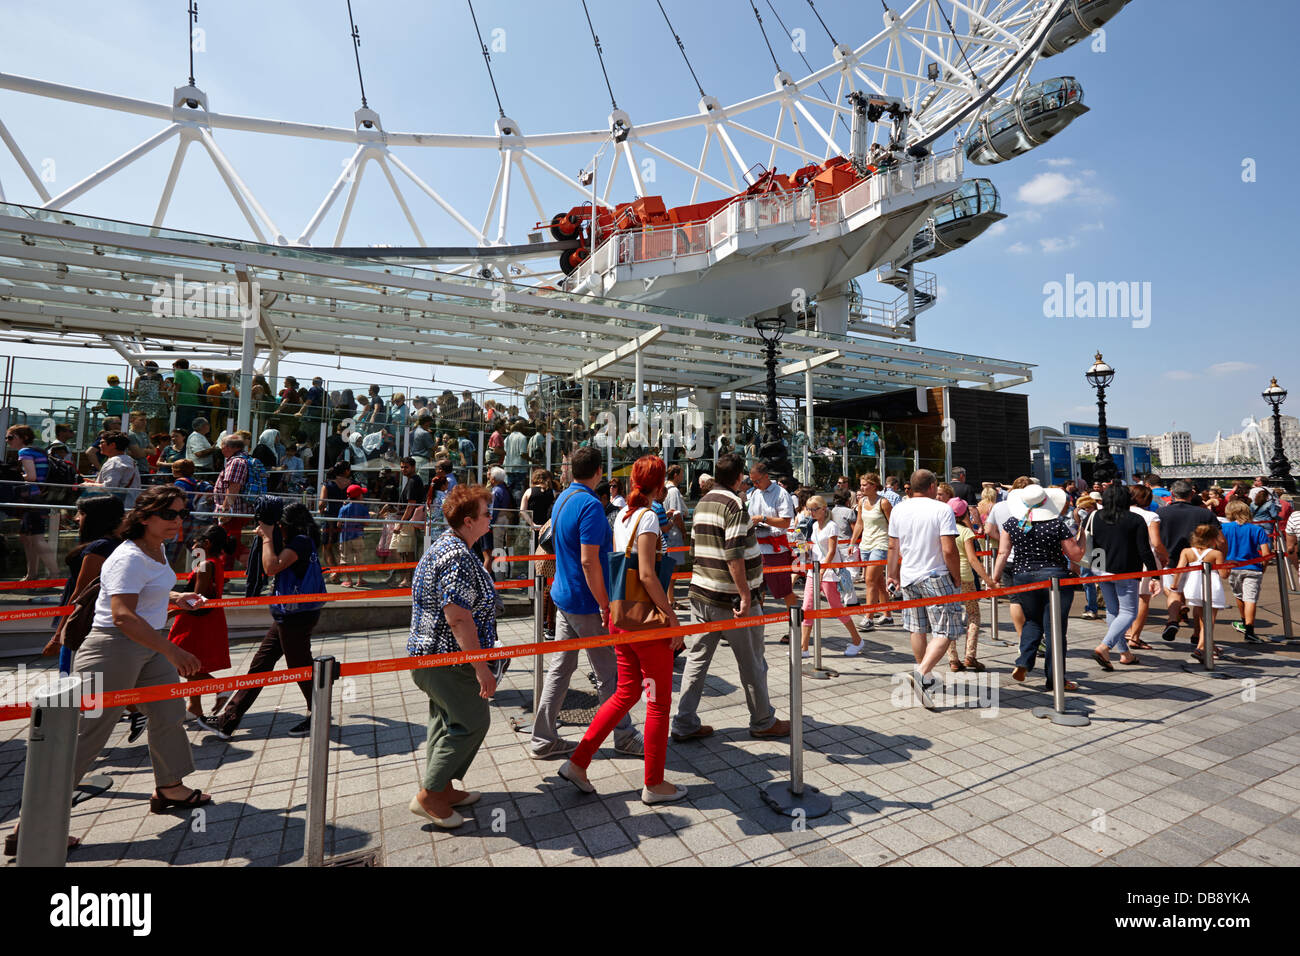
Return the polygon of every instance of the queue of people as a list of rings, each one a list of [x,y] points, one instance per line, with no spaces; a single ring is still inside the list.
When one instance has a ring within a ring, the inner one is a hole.
[[[762,616],[765,607],[811,609],[817,592],[846,625],[845,657],[858,656],[865,645],[845,595],[858,596],[851,576],[826,565],[862,560],[867,604],[948,599],[901,610],[914,662],[908,676],[919,703],[934,709],[935,670],[946,657],[952,670],[980,671],[978,587],[1053,583],[1092,570],[1106,610],[1107,630],[1091,656],[1103,671],[1140,665],[1141,629],[1152,596],[1166,594],[1169,614],[1161,638],[1175,640],[1184,606],[1190,609],[1198,656],[1205,653],[1205,625],[1234,595],[1247,639],[1253,637],[1263,566],[1272,553],[1248,496],[1230,496],[1221,519],[1181,480],[1158,498],[1152,485],[1114,482],[1082,494],[1018,478],[1000,501],[996,486],[977,494],[957,468],[950,483],[921,468],[896,489],[869,472],[853,497],[846,477],[831,499],[774,480],[766,467],[734,452],[720,456],[683,538],[686,504],[677,487],[682,472],[652,454],[638,459],[619,489],[606,479],[601,451],[584,446],[568,462],[572,481],[562,490],[546,469],[533,469],[519,506],[555,568],[549,590],[556,639],[593,638],[682,624],[669,581],[673,540],[690,540],[689,620],[720,624]],[[128,511],[116,496],[84,497],[76,509],[81,544],[69,557],[64,602],[74,605],[97,577],[93,622],[83,640],[57,632],[50,645],[70,673],[103,673],[104,691],[205,679],[232,666],[224,611],[204,605],[220,598],[241,528],[223,520],[194,534],[195,574],[181,591],[165,550],[191,517],[193,491],[178,484],[145,486]],[[537,760],[563,760],[557,775],[586,795],[597,792],[588,772],[598,750],[612,735],[614,752],[644,761],[643,803],[652,805],[682,800],[687,790],[664,779],[668,739],[683,745],[716,733],[700,716],[704,686],[716,647],[725,640],[735,657],[754,739],[784,738],[792,729],[770,703],[764,625],[744,625],[586,649],[601,703],[580,742],[566,741],[557,730],[558,711],[578,662],[577,649],[553,655],[536,708],[528,755]],[[510,491],[510,473],[496,468],[491,489],[438,476],[424,486],[414,459],[405,459],[390,517],[432,522],[435,511],[445,528],[420,555],[412,577],[411,657],[477,651],[499,646],[497,590],[491,570],[494,515]],[[348,464],[339,463],[320,492],[319,505],[344,519],[322,530],[309,508],[297,501],[256,519],[253,537],[264,573],[273,578],[272,623],[251,661],[249,673],[308,666],[323,602],[291,599],[325,592],[322,556],[349,565],[365,559],[348,547],[361,491]],[[409,809],[439,827],[456,828],[480,794],[463,786],[490,726],[490,708],[502,671],[479,660],[413,669],[412,680],[429,699],[424,773]],[[230,740],[261,691],[260,686],[220,695],[207,714],[198,695],[141,705],[130,719],[132,740],[147,732],[156,786],[149,803],[154,813],[203,806],[212,798],[183,782],[193,770],[185,722]],[[1009,599],[1019,644],[1011,677],[1025,682],[1043,654],[1044,687],[1050,689],[1058,662],[1049,636],[1054,616],[1065,634],[1075,586],[1020,591]],[[78,780],[104,747],[121,709],[83,717],[76,758]],[[218,512],[255,477],[246,462],[213,489]],[[1206,589],[1200,564],[1255,559],[1255,564],[1211,575]],[[801,537],[823,570],[819,581],[790,548]],[[287,730],[292,737],[310,733],[310,682],[299,683],[308,714]],[[1168,572],[1147,585],[1109,577],[1144,570]],[[229,463],[244,450],[237,435],[217,444]],[[987,572],[978,552],[982,536],[995,545],[996,558]],[[673,657],[685,652],[679,695],[673,702]],[[637,731],[630,711],[645,697],[645,733]],[[894,623],[887,616],[862,619],[862,632]],[[398,545],[394,528],[389,550],[419,553],[419,544]],[[620,577],[611,578],[611,555],[622,558]],[[803,572],[802,596],[791,580]],[[1062,674],[1066,692],[1079,686]]]

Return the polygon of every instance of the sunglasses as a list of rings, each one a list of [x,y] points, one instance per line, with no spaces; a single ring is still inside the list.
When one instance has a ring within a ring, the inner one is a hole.
[[[165,521],[174,521],[189,518],[191,514],[190,509],[166,509],[156,512],[154,516],[158,517]]]

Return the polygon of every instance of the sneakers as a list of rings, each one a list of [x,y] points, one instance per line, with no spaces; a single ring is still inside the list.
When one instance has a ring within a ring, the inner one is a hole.
[[[577,744],[563,740],[557,740],[538,750],[528,749],[528,754],[531,759],[538,760],[556,759],[570,755],[576,749]]]
[[[1166,625],[1161,634],[1162,641],[1171,642],[1175,640],[1179,627],[1178,623],[1174,622]]]
[[[644,739],[640,733],[637,733],[635,737],[629,742],[622,744],[616,744],[614,748],[615,752],[620,755],[639,758],[643,758],[645,754],[644,745]]]
[[[887,615],[876,622],[879,626],[895,626],[895,621],[892,616]]]
[[[859,643],[857,644],[851,644],[847,646],[844,652],[846,657],[854,657],[859,655],[863,648],[863,644]]]
[[[812,651],[808,649],[801,650],[801,658],[806,659],[813,657]]]
[[[937,682],[936,678],[926,682],[923,677],[914,670],[907,673],[917,699],[926,710],[934,710],[935,706],[929,691]]]
[[[1242,628],[1245,641],[1251,643],[1267,643],[1265,640],[1257,635],[1253,628]]]
[[[791,726],[790,721],[777,719],[770,728],[760,731],[750,730],[749,735],[753,738],[758,739],[781,738],[788,736],[790,732]]]
[[[206,729],[218,737],[222,740],[230,740],[237,725],[219,716],[210,715],[201,719],[200,722]]]
[[[147,726],[147,718],[145,714],[138,712],[132,712],[129,716],[129,729],[127,737],[127,743],[134,743],[144,734]]]
[[[874,631],[876,626],[871,619],[869,619],[859,627],[859,632],[869,632]]]
[[[1081,619],[1086,620],[1094,621],[1099,619],[1099,614],[1095,611],[1087,610],[1081,614]]]
[[[1230,622],[1232,627],[1239,632],[1245,634],[1249,633],[1248,628],[1242,620]]]
[[[294,737],[302,737],[309,736],[311,727],[311,717],[309,715],[288,730],[288,735]]]

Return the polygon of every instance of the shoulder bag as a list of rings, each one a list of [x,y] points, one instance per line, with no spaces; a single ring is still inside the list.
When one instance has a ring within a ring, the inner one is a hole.
[[[624,553],[615,552],[610,555],[610,625],[626,631],[643,630],[669,626],[667,615],[651,599],[640,579],[639,570],[639,556],[636,549],[637,531],[641,517],[649,509],[641,508],[632,517],[632,534]],[[666,561],[664,552],[660,549],[656,553],[655,572],[664,590],[668,594],[674,562]]]

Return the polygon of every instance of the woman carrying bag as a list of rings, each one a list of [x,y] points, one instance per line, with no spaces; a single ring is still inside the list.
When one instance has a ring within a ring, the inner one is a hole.
[[[618,680],[616,692],[602,705],[571,758],[557,772],[584,793],[596,793],[585,772],[598,748],[645,692],[647,697],[644,752],[645,768],[642,802],[649,805],[684,799],[687,789],[664,781],[667,740],[669,733],[674,651],[684,644],[684,637],[678,637],[616,645]],[[647,455],[633,465],[629,498],[614,520],[611,565],[611,634],[679,625],[663,581],[675,567],[663,552],[658,518],[650,506],[663,486],[667,466],[658,456]]]

